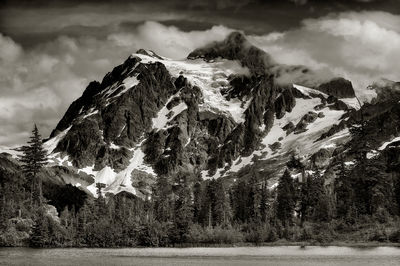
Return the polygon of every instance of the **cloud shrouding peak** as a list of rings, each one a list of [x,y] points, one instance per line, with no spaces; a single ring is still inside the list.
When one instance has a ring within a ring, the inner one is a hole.
[[[319,71],[331,72],[351,80],[359,94],[366,94],[365,88],[373,82],[381,78],[385,78],[393,80],[400,80],[400,75],[398,71],[400,67],[400,52],[398,48],[400,44],[400,17],[384,12],[348,12],[339,14],[335,14],[317,19],[310,19],[304,20],[300,28],[281,33],[274,33],[262,36],[250,36],[251,41],[271,54],[280,63],[291,65],[305,65]]]

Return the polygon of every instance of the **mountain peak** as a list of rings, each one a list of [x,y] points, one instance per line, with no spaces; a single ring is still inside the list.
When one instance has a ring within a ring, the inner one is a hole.
[[[247,43],[248,43],[248,41],[244,34],[240,32],[236,31],[231,33],[226,37],[226,42],[231,44],[234,45],[241,46]]]
[[[163,58],[154,52],[155,51],[143,49],[140,49],[136,51],[136,54],[140,54],[148,56],[162,60]]]
[[[329,81],[319,85],[316,89],[323,92],[333,96],[337,98],[354,98],[355,96],[355,92],[353,87],[351,81],[345,79],[340,77],[335,78]]]
[[[242,32],[232,32],[222,41],[212,43],[201,48],[199,48],[190,53],[187,58],[192,60],[202,58],[207,61],[211,61],[215,59],[220,58],[231,60],[236,60],[240,61],[242,65],[248,67],[251,73],[255,75],[264,75],[267,69],[274,65],[275,63],[269,54],[250,43]]]

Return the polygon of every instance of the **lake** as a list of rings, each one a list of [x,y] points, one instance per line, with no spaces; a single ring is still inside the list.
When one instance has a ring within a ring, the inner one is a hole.
[[[336,265],[364,266],[375,265],[383,266],[390,265],[400,265],[400,248],[390,247],[357,248],[343,247],[307,247],[303,248],[296,246],[280,246],[276,247],[243,247],[221,248],[132,248],[110,249],[77,248],[65,249],[41,249],[19,248],[0,248],[0,265],[73,265],[77,266],[86,265],[207,265],[278,265],[313,266]]]

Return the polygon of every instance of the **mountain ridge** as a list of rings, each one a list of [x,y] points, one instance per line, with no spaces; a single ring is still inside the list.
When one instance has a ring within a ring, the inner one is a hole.
[[[326,171],[337,150],[351,139],[347,127],[357,122],[360,113],[356,105],[357,101],[351,82],[341,78],[336,78],[312,88],[294,84],[283,85],[276,82],[279,77],[274,70],[277,65],[266,52],[250,44],[243,34],[234,32],[224,40],[195,50],[184,60],[171,60],[158,55],[152,51],[141,49],[105,75],[102,82],[92,81],[80,97],[72,103],[45,143],[50,155],[50,166],[65,167],[74,175],[66,181],[96,196],[96,183],[106,184],[105,192],[114,193],[126,191],[143,198],[151,195],[151,186],[159,176],[173,179],[185,174],[195,181],[213,178],[225,178],[232,180],[255,171],[270,178],[272,188],[292,155],[302,158],[310,171],[318,170]],[[374,105],[366,105],[365,110],[373,109]],[[298,176],[299,172],[293,171],[293,177]]]

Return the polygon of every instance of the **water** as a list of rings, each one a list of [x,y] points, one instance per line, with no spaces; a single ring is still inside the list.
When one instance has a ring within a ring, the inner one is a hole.
[[[277,247],[249,247],[217,248],[147,248],[101,249],[40,249],[18,248],[0,248],[0,265],[72,265],[76,266],[87,265],[195,265],[227,265],[231,266],[254,265],[270,265],[321,266],[330,265],[373,266],[400,265],[400,248],[390,247],[364,248],[334,247],[308,247],[304,248],[293,246],[281,246]]]

